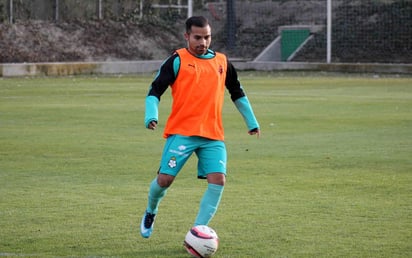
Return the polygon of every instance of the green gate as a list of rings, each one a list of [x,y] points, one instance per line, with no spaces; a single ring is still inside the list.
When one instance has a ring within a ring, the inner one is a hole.
[[[281,60],[283,61],[287,61],[288,59],[310,35],[310,30],[308,29],[286,29],[281,31]]]

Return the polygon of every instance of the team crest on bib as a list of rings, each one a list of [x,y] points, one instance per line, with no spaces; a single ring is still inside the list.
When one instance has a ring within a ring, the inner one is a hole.
[[[168,163],[168,166],[171,168],[175,168],[177,165],[176,157],[172,156]]]

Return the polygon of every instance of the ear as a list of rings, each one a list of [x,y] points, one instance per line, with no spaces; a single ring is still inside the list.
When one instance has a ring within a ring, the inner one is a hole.
[[[190,35],[188,33],[184,33],[184,37],[186,41],[189,41]]]

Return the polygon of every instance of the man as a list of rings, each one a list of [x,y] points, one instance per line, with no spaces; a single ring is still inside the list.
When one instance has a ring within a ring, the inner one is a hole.
[[[198,156],[198,178],[207,179],[208,185],[200,204],[199,212],[193,225],[207,225],[215,214],[221,199],[225,183],[227,153],[224,141],[224,133],[222,123],[222,110],[225,88],[227,88],[235,105],[242,115],[247,125],[249,134],[259,136],[260,132],[259,126],[249,102],[238,80],[236,70],[223,54],[210,50],[211,36],[211,28],[206,18],[197,16],[189,18],[186,22],[186,31],[184,35],[187,44],[187,48],[178,49],[175,53],[165,60],[151,85],[145,101],[145,127],[152,130],[156,129],[158,121],[158,107],[161,96],[170,85],[173,101],[171,112],[166,124],[163,135],[166,140],[157,176],[151,183],[148,195],[148,205],[141,223],[141,235],[145,238],[150,238],[160,202],[165,195],[168,188],[193,152]]]

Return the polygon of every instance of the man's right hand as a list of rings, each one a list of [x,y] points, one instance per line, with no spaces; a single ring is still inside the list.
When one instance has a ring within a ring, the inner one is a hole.
[[[150,121],[147,127],[147,128],[151,130],[155,130],[157,126],[157,122],[155,121],[151,121],[151,123]]]

